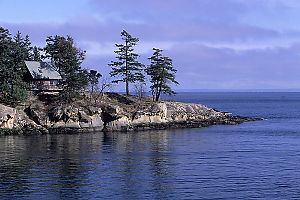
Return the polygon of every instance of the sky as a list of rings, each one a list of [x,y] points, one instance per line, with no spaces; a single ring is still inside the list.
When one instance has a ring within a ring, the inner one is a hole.
[[[13,35],[19,30],[23,35],[28,34],[33,44],[41,47],[45,47],[47,35],[71,35],[75,40],[76,46],[86,51],[86,58],[83,64],[84,68],[95,69],[105,76],[109,75],[110,68],[107,64],[114,60],[115,43],[122,43],[120,36],[121,31],[125,30],[140,40],[135,49],[140,55],[139,61],[149,65],[147,58],[151,56],[153,47],[163,49],[163,54],[173,59],[174,66],[177,70],[176,78],[181,85],[174,86],[175,90],[196,89],[289,89],[300,88],[300,0],[294,0],[54,0],[50,1],[32,0],[0,0],[0,26],[8,29]],[[122,84],[116,87],[124,88]]]

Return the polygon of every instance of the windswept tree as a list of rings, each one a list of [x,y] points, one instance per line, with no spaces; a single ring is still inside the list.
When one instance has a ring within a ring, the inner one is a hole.
[[[93,97],[95,92],[96,92],[98,91],[94,91],[98,88],[99,80],[99,78],[103,76],[95,70],[90,70],[88,74],[89,87],[90,91],[90,101],[92,101],[92,97]]]
[[[125,82],[126,84],[126,95],[130,95],[129,87],[129,83],[134,83],[137,81],[144,82],[144,78],[145,78],[142,72],[143,70],[144,65],[137,61],[137,59],[139,55],[133,52],[135,50],[133,48],[139,40],[138,38],[134,38],[128,33],[124,30],[121,33],[121,37],[124,42],[124,44],[116,44],[117,49],[119,50],[113,51],[117,54],[116,59],[116,61],[113,61],[108,65],[112,67],[110,74],[113,77],[118,77],[119,79],[112,81],[115,83],[121,82]]]
[[[152,61],[151,62],[149,66],[145,69],[146,72],[150,77],[151,86],[150,87],[152,93],[153,99],[153,101],[158,101],[160,97],[161,94],[164,94],[171,95],[176,93],[171,89],[170,85],[171,83],[178,84],[179,84],[175,79],[175,74],[177,70],[173,68],[172,59],[169,58],[162,55],[162,50],[155,48],[153,48],[154,53],[153,54],[150,58],[147,58]]]
[[[88,75],[87,71],[81,68],[81,65],[83,61],[85,56],[85,52],[75,46],[73,38],[69,36],[65,37],[56,35],[57,36],[49,36],[46,41],[48,43],[44,49],[46,56],[44,57],[51,59],[52,62],[57,66],[60,73],[63,79],[61,83],[63,90],[60,94],[60,100],[70,104],[73,100],[73,98],[80,98],[80,91],[88,85]]]
[[[27,90],[27,85],[25,81],[25,77],[26,71],[24,61],[27,60],[31,60],[31,51],[32,49],[28,34],[24,39],[19,31],[13,39],[8,30],[0,27],[0,98],[1,102],[13,105],[14,106],[20,103],[25,101],[28,95]]]

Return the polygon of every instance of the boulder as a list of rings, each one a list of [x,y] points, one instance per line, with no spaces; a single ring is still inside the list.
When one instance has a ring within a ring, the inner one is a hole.
[[[92,121],[90,117],[91,116],[88,116],[84,111],[80,111],[78,112],[79,116],[79,122],[90,123]]]
[[[131,123],[131,121],[128,117],[124,116],[123,116],[119,118],[106,124],[105,129],[108,131],[123,131],[127,130]]]
[[[16,109],[0,104],[0,128],[10,128],[10,129],[14,127],[14,124],[16,117],[17,112]]]
[[[102,113],[102,109],[97,107],[92,106],[88,106],[87,109],[89,113],[87,114],[91,115],[100,114]]]
[[[74,121],[79,121],[79,109],[75,107],[71,106],[67,106],[69,107],[64,108],[64,115],[66,119],[65,121],[71,120]]]
[[[34,121],[36,124],[45,126],[49,126],[50,124],[49,120],[48,113],[44,111],[43,110],[41,106],[42,105],[32,104],[31,105],[24,110],[24,111],[30,119]]]
[[[53,108],[49,111],[49,116],[51,120],[52,121],[53,121],[57,122],[63,119],[64,111],[64,110],[62,106],[58,106]]]
[[[73,128],[80,129],[81,127],[79,121],[74,121],[70,120],[65,123],[65,128]]]
[[[79,109],[72,106],[65,106],[67,107],[62,106],[58,106],[53,108],[49,111],[49,116],[51,121],[57,122],[61,120],[65,122],[69,121],[67,120],[78,121],[79,119]]]
[[[92,116],[92,122],[91,123],[93,128],[103,128],[104,126],[104,122],[102,120],[101,116],[99,116],[95,115],[97,116]]]

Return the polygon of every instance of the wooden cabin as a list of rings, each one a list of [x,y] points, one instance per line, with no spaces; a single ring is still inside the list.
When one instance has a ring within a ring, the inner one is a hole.
[[[58,71],[57,67],[52,63],[48,62],[36,61],[25,61],[25,64],[28,70],[28,81],[30,85],[30,90],[39,93],[39,92],[50,93],[56,93],[63,89],[59,87],[58,83],[62,78]]]

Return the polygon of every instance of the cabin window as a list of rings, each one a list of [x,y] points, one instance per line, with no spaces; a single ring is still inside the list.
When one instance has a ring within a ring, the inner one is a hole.
[[[54,85],[54,80],[50,80],[50,85]]]
[[[41,84],[42,86],[42,81],[36,81],[36,85],[40,86]]]

